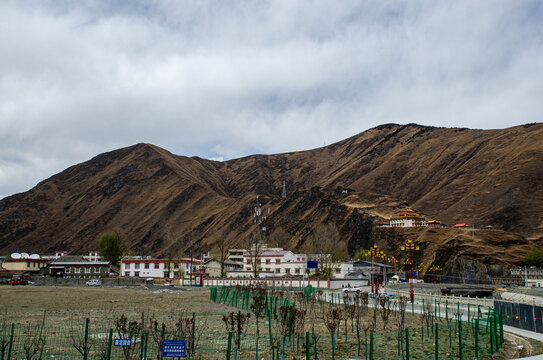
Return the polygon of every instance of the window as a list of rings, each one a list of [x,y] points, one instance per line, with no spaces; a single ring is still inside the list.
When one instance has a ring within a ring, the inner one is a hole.
[[[251,267],[247,267],[247,270],[250,271],[251,271]]]
[[[100,268],[99,267],[95,267],[94,270],[95,273],[100,273]]]
[[[91,273],[91,269],[92,268],[88,267],[83,268],[85,269],[85,273]]]
[[[137,271],[134,273],[136,277],[139,277],[139,273],[140,275],[139,271]]]
[[[267,270],[268,272],[272,270],[270,268],[266,268],[266,272]]]
[[[125,272],[124,275],[125,276],[129,276],[129,272]]]
[[[140,268],[140,264],[138,263],[133,264],[135,265],[135,269],[139,269]]]
[[[339,269],[335,269],[335,273],[338,274],[342,273],[341,272],[341,269],[337,268]]]
[[[281,260],[280,259],[276,259],[276,264],[280,264],[281,262]]]
[[[145,267],[144,265],[145,269],[149,269],[149,263],[145,263]]]
[[[285,274],[290,274],[290,268],[285,268]]]
[[[280,269],[278,268],[276,268],[275,271],[275,273],[279,274],[280,273]]]
[[[76,267],[75,269],[75,273],[80,273],[81,272],[81,268],[80,267]]]
[[[271,264],[271,259],[266,259],[266,263],[267,265]]]
[[[68,274],[70,273],[71,269],[70,267],[66,267],[65,269],[65,273]]]
[[[299,274],[300,273],[300,269],[298,268],[296,268],[295,271],[296,274]]]

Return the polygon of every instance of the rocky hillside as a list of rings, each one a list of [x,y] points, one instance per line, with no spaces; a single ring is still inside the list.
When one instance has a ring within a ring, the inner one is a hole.
[[[389,124],[377,127],[329,146],[308,151],[269,155],[255,155],[224,162],[178,156],[152,145],[140,144],[99,155],[84,163],[76,165],[42,182],[29,191],[0,200],[0,250],[4,253],[15,250],[45,252],[60,250],[79,252],[95,249],[99,238],[106,231],[120,231],[136,252],[160,256],[193,250],[200,252],[219,240],[241,245],[250,239],[252,228],[251,202],[260,194],[267,233],[280,226],[292,235],[291,247],[300,247],[318,224],[334,222],[352,252],[376,241],[393,251],[406,236],[415,236],[426,250],[423,256],[441,265],[458,256],[513,263],[520,259],[524,251],[543,237],[543,124],[533,124],[500,130],[476,130]],[[478,230],[468,236],[460,230],[447,229],[433,232],[428,229],[420,233],[405,235],[390,231],[392,235],[380,235],[374,224],[408,205],[429,217],[451,225],[458,222],[474,223],[478,229],[491,226],[493,230]],[[281,199],[282,180],[287,185],[287,199]],[[504,256],[488,256],[496,251]]]

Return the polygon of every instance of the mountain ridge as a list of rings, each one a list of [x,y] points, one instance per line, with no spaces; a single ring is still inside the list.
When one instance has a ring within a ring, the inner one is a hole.
[[[300,247],[319,223],[336,222],[351,249],[378,240],[373,229],[373,238],[355,239],[362,230],[346,225],[350,221],[364,227],[367,221],[375,223],[405,206],[411,206],[430,217],[452,225],[457,222],[475,223],[480,228],[488,226],[520,234],[523,250],[543,238],[543,124],[538,123],[503,129],[479,130],[412,125],[384,124],[324,147],[308,150],[268,155],[257,154],[221,162],[201,158],[176,155],[155,145],[142,143],[100,154],[85,162],[73,166],[39,183],[33,189],[0,200],[0,251],[4,252],[33,246],[36,251],[72,250],[83,251],[95,249],[99,237],[106,231],[120,231],[136,251],[158,256],[173,252],[202,250],[221,240],[240,245],[252,236],[250,205],[258,194],[268,215],[267,228],[285,227],[292,234],[292,246]],[[280,198],[283,179],[287,185],[288,198],[284,200]],[[346,196],[337,193],[339,189],[349,189]]]

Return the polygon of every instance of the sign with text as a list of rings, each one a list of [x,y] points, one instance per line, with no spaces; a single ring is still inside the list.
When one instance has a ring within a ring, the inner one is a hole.
[[[318,267],[318,261],[316,260],[308,260],[307,263],[307,268],[310,269],[317,269]]]
[[[186,340],[164,340],[162,346],[162,357],[186,357]]]
[[[131,345],[131,339],[114,339],[114,346],[125,347],[130,347]]]

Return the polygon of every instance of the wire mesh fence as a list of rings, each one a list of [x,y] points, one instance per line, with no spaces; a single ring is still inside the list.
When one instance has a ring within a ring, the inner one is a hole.
[[[365,316],[358,318],[345,315],[354,304],[353,297],[314,291],[310,288],[291,292],[260,292],[238,287],[234,288],[210,288],[211,301],[232,307],[230,330],[220,330],[207,326],[194,313],[175,316],[163,314],[162,318],[152,318],[145,315],[96,320],[86,319],[53,323],[45,320],[35,323],[20,324],[3,321],[0,325],[0,359],[158,359],[162,359],[162,344],[165,339],[187,339],[187,359],[226,359],[230,360],[263,359],[452,359],[490,358],[503,344],[503,320],[499,311],[473,312],[465,322],[452,305],[446,316],[437,317],[435,311],[426,302],[426,313],[413,315],[406,311],[406,326],[396,326],[393,321],[401,319],[393,314],[388,329],[382,314],[375,309],[379,307],[378,300],[369,298]],[[307,317],[300,328],[293,319],[291,309],[305,310],[309,301],[313,301],[316,321],[312,323]],[[243,314],[250,314],[251,327],[239,328],[239,320]],[[263,305],[259,326],[255,327],[257,302]],[[398,313],[400,304],[391,301],[389,309]],[[336,310],[341,310],[342,316],[329,321]],[[118,346],[118,339],[129,340],[128,346]]]

